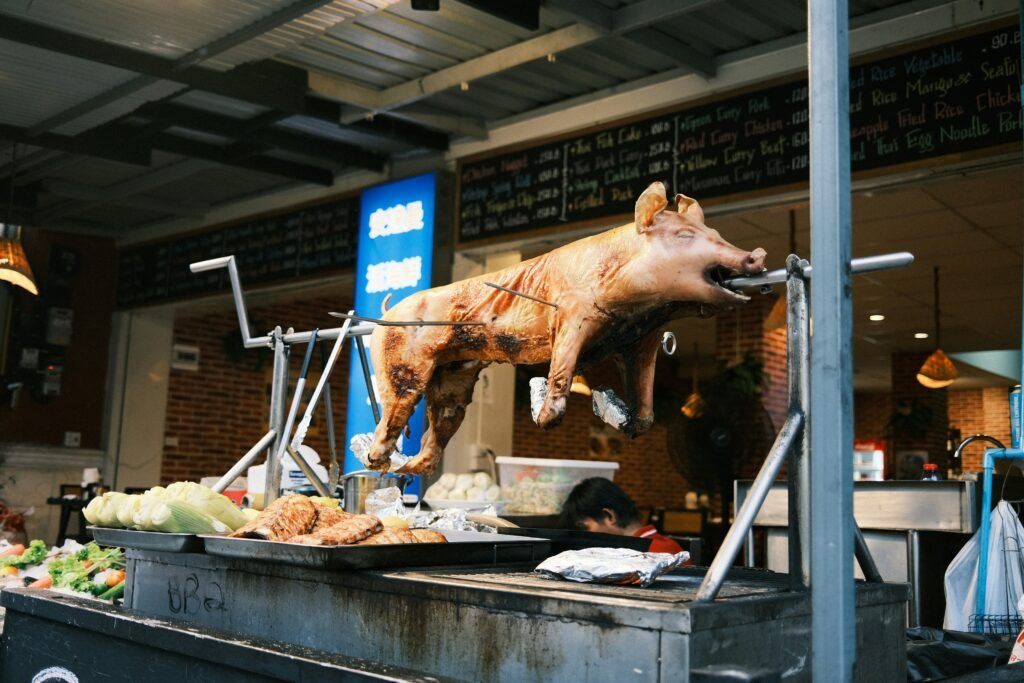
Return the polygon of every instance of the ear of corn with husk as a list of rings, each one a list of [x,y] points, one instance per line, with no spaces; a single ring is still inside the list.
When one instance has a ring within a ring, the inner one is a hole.
[[[232,501],[224,496],[193,482],[177,482],[165,488],[157,486],[140,495],[129,495],[118,492],[109,492],[92,500],[82,512],[91,525],[130,528],[143,530],[185,533],[226,533],[242,526],[248,521],[247,515],[237,508]]]

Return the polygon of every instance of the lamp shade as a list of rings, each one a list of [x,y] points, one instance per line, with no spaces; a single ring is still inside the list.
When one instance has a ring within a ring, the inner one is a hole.
[[[916,375],[917,381],[927,388],[938,389],[951,385],[958,377],[958,372],[952,361],[942,350],[937,348],[925,361]]]
[[[26,290],[35,296],[39,293],[29,264],[20,240],[20,226],[9,224],[0,224],[0,280],[5,280]]]

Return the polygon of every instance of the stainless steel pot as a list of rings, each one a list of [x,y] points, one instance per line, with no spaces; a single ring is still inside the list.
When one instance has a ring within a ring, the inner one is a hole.
[[[373,491],[380,489],[396,486],[403,491],[410,478],[406,475],[399,475],[387,473],[382,474],[371,470],[362,470],[347,474],[342,477],[343,483],[343,495],[344,511],[356,514],[364,514],[367,496]]]

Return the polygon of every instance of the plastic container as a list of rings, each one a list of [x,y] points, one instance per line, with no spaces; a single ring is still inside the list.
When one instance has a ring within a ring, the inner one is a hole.
[[[925,463],[923,466],[923,474],[921,478],[922,480],[931,481],[941,481],[941,476],[938,470],[938,465],[935,463]]]
[[[585,479],[593,477],[601,477],[612,480],[619,464],[614,462],[536,458],[525,458],[501,456],[496,458],[503,498],[506,502],[505,514],[551,515],[559,513],[568,495],[576,484]]]

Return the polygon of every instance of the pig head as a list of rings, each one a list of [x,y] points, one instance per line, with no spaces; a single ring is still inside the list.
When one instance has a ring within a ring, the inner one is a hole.
[[[479,324],[468,326],[377,326],[370,342],[382,415],[369,453],[370,467],[386,470],[396,442],[421,396],[425,396],[428,424],[419,453],[402,468],[403,473],[430,473],[462,421],[480,371],[492,362],[520,364],[550,363],[543,402],[533,416],[542,429],[558,424],[565,411],[567,395],[573,376],[609,356],[621,356],[626,392],[627,417],[612,425],[633,436],[652,425],[655,360],[663,326],[671,319],[688,315],[710,315],[719,307],[743,302],[748,298],[721,286],[722,279],[731,274],[755,274],[764,270],[765,250],[743,251],[725,241],[717,231],[706,226],[702,209],[694,199],[677,194],[675,211],[668,209],[665,185],[655,182],[644,191],[635,205],[635,222],[572,243],[504,270],[413,294],[383,314],[386,321],[465,321]],[[537,301],[491,287],[488,282],[535,297]]]

